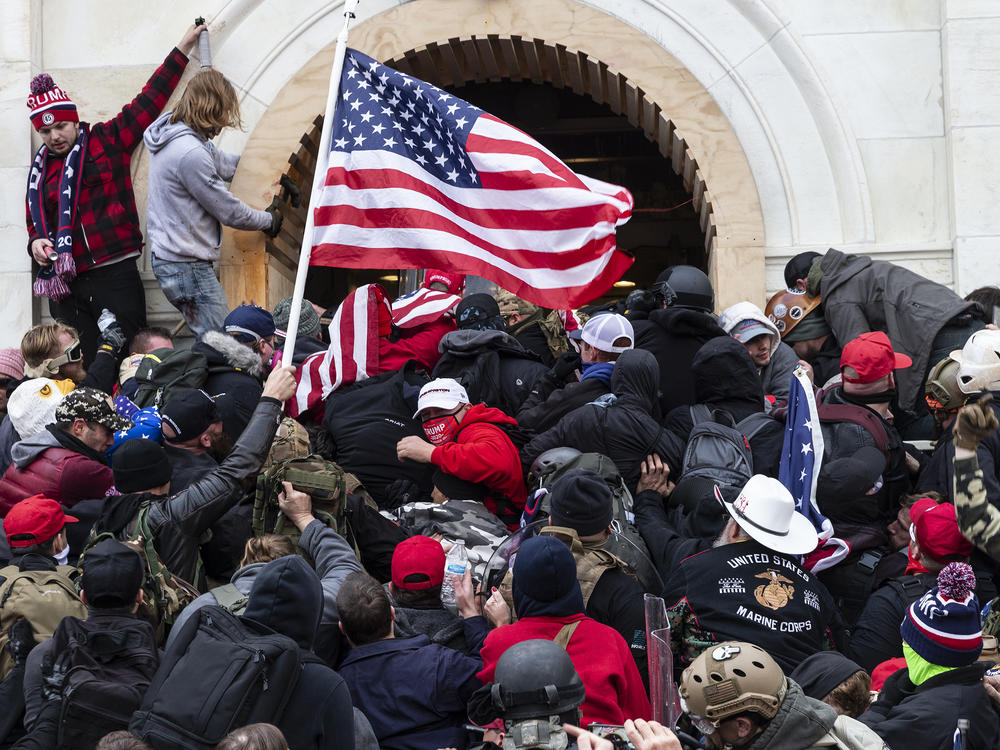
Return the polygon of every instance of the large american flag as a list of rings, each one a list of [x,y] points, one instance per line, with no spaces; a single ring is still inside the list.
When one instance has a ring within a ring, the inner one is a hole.
[[[310,355],[296,371],[297,386],[295,395],[285,403],[285,412],[292,417],[298,417],[317,408],[331,392],[342,386],[365,379],[379,372],[379,339],[390,333],[391,311],[388,300],[382,288],[377,284],[368,284],[358,288],[347,296],[336,312],[329,326],[331,343],[327,350]]]
[[[629,219],[634,201],[627,189],[578,175],[532,138],[480,109],[433,86],[382,65],[362,53],[348,49],[332,126],[331,149],[317,168],[326,168],[326,182],[315,204],[312,264],[353,268],[438,268],[481,275],[523,298],[549,308],[574,308],[602,295],[631,265],[633,259],[616,248],[615,229]]]
[[[813,523],[819,537],[819,545],[816,551],[807,556],[805,563],[814,573],[832,566],[846,557],[850,549],[844,541],[833,537],[833,524],[819,511],[816,501],[816,491],[824,448],[823,437],[812,385],[803,368],[797,367],[793,373],[788,399],[785,432],[778,479],[789,491],[795,500],[797,510]]]

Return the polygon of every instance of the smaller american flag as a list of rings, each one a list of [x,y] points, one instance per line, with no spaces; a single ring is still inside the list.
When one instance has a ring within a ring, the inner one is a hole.
[[[820,512],[816,503],[816,491],[824,448],[822,432],[812,386],[803,368],[798,367],[794,370],[788,400],[785,432],[778,479],[789,491],[795,500],[797,510],[810,520],[819,535],[819,545],[816,551],[807,556],[806,566],[815,572],[831,567],[848,555],[849,549],[846,543],[833,537],[833,524]]]
[[[383,289],[377,284],[368,284],[358,288],[347,296],[334,315],[329,328],[331,343],[326,352],[317,352],[306,359],[296,372],[297,387],[295,395],[286,402],[285,409],[288,416],[297,417],[319,406],[333,391],[342,386],[365,379],[379,372],[379,338],[390,333],[391,310]]]

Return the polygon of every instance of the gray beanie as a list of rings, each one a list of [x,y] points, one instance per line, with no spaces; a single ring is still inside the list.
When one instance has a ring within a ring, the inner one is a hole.
[[[298,329],[298,337],[318,336],[321,330],[321,322],[319,316],[309,302],[303,298],[300,314]],[[276,329],[276,338],[283,340],[287,332],[287,326],[289,321],[292,298],[288,296],[277,303],[272,313]]]

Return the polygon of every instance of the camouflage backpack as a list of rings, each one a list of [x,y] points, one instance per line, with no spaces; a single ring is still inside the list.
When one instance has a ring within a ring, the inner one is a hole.
[[[126,527],[123,537],[119,541],[137,551],[143,559],[145,566],[145,576],[142,586],[144,597],[137,614],[151,623],[155,630],[158,645],[163,646],[170,629],[180,612],[201,594],[191,583],[175,575],[164,565],[155,549],[153,535],[148,523],[148,516],[155,500],[145,500],[140,506],[136,518]],[[82,568],[88,550],[104,539],[117,539],[111,532],[103,532],[92,536],[81,554],[79,563]],[[196,579],[201,569],[201,561],[199,556]]]
[[[253,514],[253,535],[274,534],[288,536],[304,552],[299,544],[301,534],[295,526],[279,509],[278,496],[283,490],[282,481],[290,482],[294,489],[309,494],[312,499],[312,512],[315,517],[344,537],[357,553],[357,547],[345,513],[346,495],[364,491],[360,481],[353,475],[346,472],[338,465],[316,454],[303,457],[291,458],[277,461],[258,475]]]

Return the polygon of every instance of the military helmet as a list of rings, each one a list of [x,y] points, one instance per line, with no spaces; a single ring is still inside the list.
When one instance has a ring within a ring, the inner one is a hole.
[[[701,719],[715,727],[724,719],[749,710],[769,720],[777,714],[787,692],[787,681],[781,669],[771,656],[758,646],[748,643],[731,641],[722,643],[703,651],[683,673],[681,678],[680,693],[688,712],[697,725]]]
[[[572,460],[582,455],[580,451],[574,448],[562,446],[549,449],[540,454],[534,461],[529,469],[528,478],[529,489],[533,491],[541,488],[543,479],[551,475]]]
[[[765,313],[778,330],[782,339],[804,318],[820,304],[821,296],[812,297],[805,292],[785,289],[772,296],[767,303]]]
[[[669,307],[689,308],[709,312],[713,311],[715,302],[714,290],[708,276],[698,268],[688,265],[678,265],[667,268],[657,278],[651,289],[654,295]]]
[[[958,383],[958,376],[960,364],[949,356],[942,359],[933,366],[928,375],[925,385],[925,399],[929,408],[936,410],[956,411],[965,403],[966,395],[961,390]]]
[[[551,640],[543,639],[531,639],[514,644],[502,654],[496,665],[491,695],[494,706],[506,721],[562,715],[579,707],[585,699],[584,685],[565,649]]]

